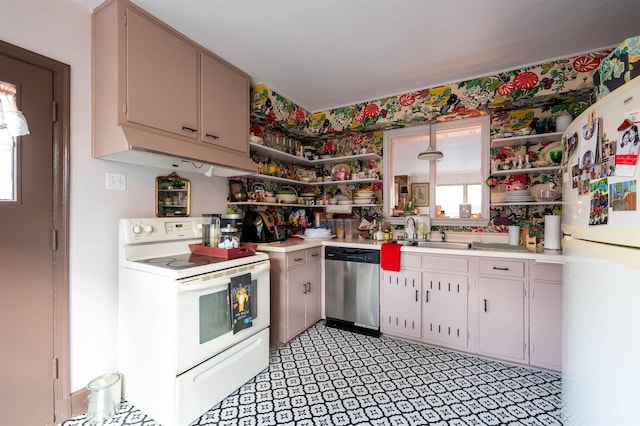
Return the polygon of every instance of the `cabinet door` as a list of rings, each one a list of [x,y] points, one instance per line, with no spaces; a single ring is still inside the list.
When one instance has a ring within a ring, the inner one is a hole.
[[[432,343],[467,348],[467,325],[468,293],[467,276],[461,275],[424,272],[422,280],[423,285],[422,308],[422,340]]]
[[[380,283],[381,289],[381,317],[380,321],[381,331],[389,334],[419,339],[421,334],[420,326],[421,313],[420,309],[421,285],[421,275],[420,271],[408,271],[398,272],[382,271]]]
[[[306,315],[305,324],[307,328],[309,327],[321,319],[321,268],[321,263],[319,260],[308,263],[304,268],[306,270],[305,274],[307,283],[307,291],[305,299]],[[310,250],[307,254],[308,259],[312,255]]]
[[[557,371],[561,371],[562,349],[562,287],[561,282],[552,282],[532,281],[530,308],[531,323],[530,334],[530,363],[535,366],[552,369]]]
[[[206,54],[202,54],[202,132],[201,137],[204,142],[243,153],[249,153],[249,77],[232,68],[226,64]]]
[[[305,267],[297,267],[299,268],[290,269],[287,274],[287,318],[286,322],[287,332],[286,331],[287,341],[294,337],[306,329],[306,303],[307,296],[306,291],[308,279],[307,278],[307,271]]]
[[[524,324],[524,303],[525,299],[524,284],[522,280],[487,277],[478,277],[478,352],[510,360],[521,362],[526,360]]]
[[[127,10],[126,38],[127,54],[126,87],[126,117],[129,122],[140,124],[174,134],[197,139],[197,102],[198,98],[197,69],[197,49],[175,34],[149,20],[132,9]]]

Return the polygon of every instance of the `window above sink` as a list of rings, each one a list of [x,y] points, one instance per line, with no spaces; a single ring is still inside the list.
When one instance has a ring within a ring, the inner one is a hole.
[[[432,225],[453,225],[485,226],[489,220],[489,187],[483,183],[489,174],[490,120],[488,116],[473,118],[387,131],[384,135],[384,213],[391,223],[404,223],[404,216],[393,216],[394,210],[398,210],[405,196],[415,198],[420,193],[411,189],[426,190],[427,194],[418,202],[409,206],[417,208],[421,214],[429,213],[432,219]],[[443,153],[443,158],[435,161],[418,160],[418,154],[430,146]],[[470,204],[470,217],[464,217],[466,208],[460,209],[460,204]],[[438,216],[436,206],[445,213]]]

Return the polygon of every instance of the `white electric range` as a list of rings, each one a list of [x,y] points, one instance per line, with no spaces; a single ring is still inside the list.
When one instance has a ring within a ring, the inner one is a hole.
[[[119,229],[119,363],[124,379],[123,397],[164,426],[187,425],[268,366],[269,348],[270,289],[268,256],[262,253],[230,260],[207,256],[190,254],[189,244],[201,243],[202,224],[208,219],[197,218],[149,218],[121,219]]]

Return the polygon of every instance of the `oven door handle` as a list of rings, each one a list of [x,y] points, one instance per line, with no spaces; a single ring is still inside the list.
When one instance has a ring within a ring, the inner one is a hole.
[[[236,273],[225,275],[227,274],[218,275],[214,278],[208,278],[208,276],[199,277],[186,281],[180,282],[178,292],[181,293],[206,290],[224,286],[227,287],[232,277],[240,276],[251,272],[251,280],[256,279],[257,275],[265,271],[269,271],[270,267],[269,261],[264,263],[254,264],[247,268],[240,268]]]
[[[230,280],[226,278],[219,279],[221,278],[208,281],[203,281],[195,283],[181,283],[179,286],[178,293],[197,292],[205,290],[227,290]],[[200,281],[201,279],[197,280]]]

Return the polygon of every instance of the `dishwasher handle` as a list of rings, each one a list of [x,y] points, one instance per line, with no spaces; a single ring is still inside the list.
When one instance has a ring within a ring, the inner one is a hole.
[[[325,249],[325,260],[345,261],[378,264],[380,263],[380,254],[379,250],[364,249],[327,246]]]

